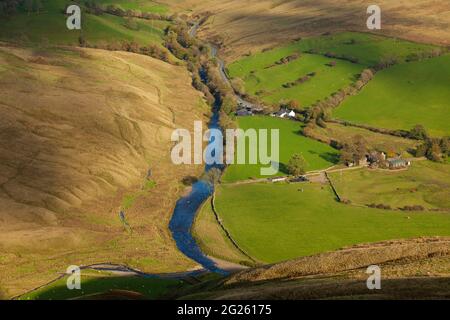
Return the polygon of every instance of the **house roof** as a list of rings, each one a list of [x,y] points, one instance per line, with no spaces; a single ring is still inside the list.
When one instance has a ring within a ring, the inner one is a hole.
[[[279,116],[286,114],[288,114],[294,111],[292,110],[290,110],[285,108],[281,108],[278,112],[274,113]]]
[[[403,159],[389,159],[387,160],[389,164],[394,165],[403,165],[407,163],[407,161]]]
[[[288,111],[287,109],[283,108],[282,108],[277,112],[274,114],[278,115],[282,115],[287,113]]]

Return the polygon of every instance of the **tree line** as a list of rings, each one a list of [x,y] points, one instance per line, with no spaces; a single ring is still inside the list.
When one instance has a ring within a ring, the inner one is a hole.
[[[235,127],[234,118],[234,112],[236,111],[237,103],[233,88],[221,77],[217,60],[211,55],[211,51],[209,45],[193,37],[189,33],[190,27],[185,21],[177,21],[177,23],[168,26],[165,31],[166,34],[165,45],[175,57],[186,62],[188,69],[192,75],[192,84],[198,90],[203,92],[209,104],[220,106],[220,124],[223,129]]]

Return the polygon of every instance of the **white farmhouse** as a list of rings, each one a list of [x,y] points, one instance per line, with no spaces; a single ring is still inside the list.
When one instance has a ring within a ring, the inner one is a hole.
[[[290,110],[283,108],[277,112],[272,115],[275,116],[282,118],[295,118],[296,114],[294,110]]]

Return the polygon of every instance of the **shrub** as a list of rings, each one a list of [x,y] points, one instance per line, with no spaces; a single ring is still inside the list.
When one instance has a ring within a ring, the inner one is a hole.
[[[302,155],[298,154],[294,154],[289,161],[287,167],[289,174],[296,176],[303,175],[306,171],[306,166],[307,164],[305,159],[304,159]]]
[[[380,204],[379,204],[372,203],[367,205],[368,207],[373,208],[385,210],[390,210],[392,209],[390,205]]]
[[[428,136],[428,135],[425,129],[422,125],[416,125],[410,130],[409,135],[408,137],[412,139],[421,140],[426,140]]]
[[[182,181],[183,185],[187,186],[191,186],[192,185],[198,181],[198,178],[193,176],[187,176],[182,179]]]
[[[210,170],[204,173],[203,174],[200,179],[212,185],[213,185],[217,184],[220,180],[221,174],[222,173],[220,169],[216,168],[211,168]]]
[[[401,208],[399,208],[400,210],[405,211],[423,211],[426,209],[423,206],[419,205],[415,205],[411,206],[405,206]]]
[[[316,121],[317,125],[323,128],[327,128],[326,122],[324,121],[322,117],[318,117]]]

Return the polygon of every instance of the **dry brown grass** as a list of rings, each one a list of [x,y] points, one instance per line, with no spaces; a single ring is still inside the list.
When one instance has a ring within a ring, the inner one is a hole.
[[[367,18],[366,9],[374,1],[364,0],[248,0],[244,2],[240,0],[219,1],[215,0],[164,0],[169,4],[174,5],[181,9],[190,9],[196,13],[210,11],[215,15],[200,29],[199,35],[204,38],[213,39],[221,36],[225,40],[224,53],[229,61],[249,52],[254,52],[265,48],[272,47],[299,37],[320,34],[324,32],[335,32],[344,30],[367,32],[366,22]],[[376,2],[382,9],[382,30],[376,33],[407,39],[414,41],[446,45],[450,45],[450,3],[446,0],[402,0],[398,1],[380,0]]]
[[[201,296],[216,299],[347,299],[429,299],[450,298],[450,238],[422,238],[422,239],[390,241],[379,243],[355,246],[350,248],[328,253],[298,259],[274,265],[243,271],[230,277],[214,290]],[[382,290],[371,291],[366,288],[366,281],[368,276],[365,272],[367,267],[372,264],[379,265],[381,269],[382,281]]]
[[[199,93],[190,86],[190,77],[183,67],[176,67],[148,57],[127,53],[96,50],[50,49],[37,53],[33,50],[1,45],[0,50],[0,221],[0,281],[11,296],[47,282],[72,264],[79,265],[102,262],[125,263],[149,272],[183,271],[194,266],[193,262],[184,257],[176,248],[167,227],[175,201],[184,188],[180,182],[185,175],[199,175],[200,167],[174,166],[170,159],[170,136],[173,129],[182,127],[191,128],[194,120],[206,120],[208,111]],[[127,219],[133,230],[132,235],[126,232],[120,222],[118,215],[124,193],[140,191],[149,167],[157,186],[145,196],[138,198],[133,207],[127,211]]]
[[[353,279],[341,278],[343,276],[306,279],[281,282],[273,282],[221,291],[209,295],[207,299],[228,300],[311,300],[315,299],[352,300],[365,300],[369,299],[373,300],[430,299],[450,299],[450,277],[416,276],[401,278],[391,278],[385,277],[382,281],[382,286],[381,290],[368,290],[366,284],[367,276],[363,270],[359,270],[360,279]],[[450,258],[445,261],[439,261],[438,263],[443,263],[450,264]],[[429,259],[435,261],[437,263],[436,259]]]
[[[349,248],[308,257],[304,257],[297,259],[277,264],[265,266],[240,273],[231,277],[227,280],[227,284],[250,281],[263,281],[277,279],[290,279],[313,275],[317,275],[330,274],[362,268],[374,264],[383,264],[395,261],[406,260],[414,261],[428,258],[434,256],[446,256],[450,255],[450,238],[423,238],[411,240],[400,240],[380,242],[380,243],[356,245]]]

